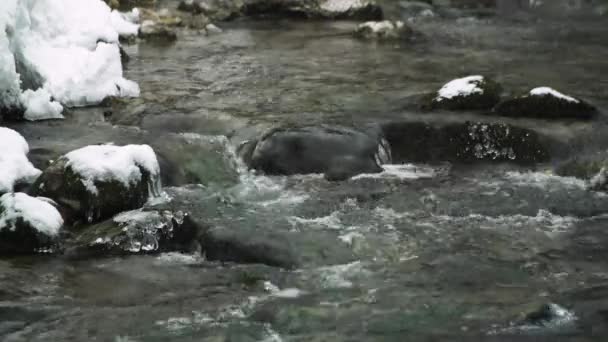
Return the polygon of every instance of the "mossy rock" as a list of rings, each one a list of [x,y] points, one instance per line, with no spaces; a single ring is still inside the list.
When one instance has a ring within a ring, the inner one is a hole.
[[[580,99],[568,100],[548,94],[544,95],[532,95],[528,94],[522,96],[506,100],[500,103],[494,108],[494,112],[499,115],[509,117],[539,118],[548,119],[579,119],[586,120],[593,119],[597,114],[597,109]]]
[[[88,190],[82,179],[68,164],[67,158],[61,157],[44,171],[32,186],[32,191],[35,195],[51,198],[57,202],[65,213],[66,221],[71,222],[79,221],[86,222],[98,222],[123,211],[140,208],[144,205],[150,196],[148,184],[151,183],[151,175],[144,169],[140,167],[141,179],[127,186],[119,181],[114,180],[102,181],[97,180],[93,182],[97,190],[96,194]]]
[[[420,122],[391,122],[383,125],[383,132],[391,147],[393,160],[397,162],[441,162],[445,161],[456,162],[511,162],[519,164],[528,164],[548,161],[550,156],[545,142],[541,136],[535,132],[527,129],[500,123],[467,122],[446,124],[435,126]]]
[[[439,110],[462,111],[470,110],[474,111],[483,110],[491,110],[500,100],[500,96],[502,92],[502,88],[500,84],[487,77],[480,78],[482,79],[470,81],[481,91],[460,94],[452,97],[444,97],[440,95],[441,90],[435,93],[429,94],[423,97],[421,108],[424,110]],[[444,87],[448,86],[448,82]]]

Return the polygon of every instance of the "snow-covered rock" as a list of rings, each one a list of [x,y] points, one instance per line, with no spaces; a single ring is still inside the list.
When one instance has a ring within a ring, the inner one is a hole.
[[[26,141],[20,134],[13,130],[5,127],[0,127],[0,194],[12,192],[15,185],[22,183],[28,184],[32,182],[40,175],[41,171],[35,168],[27,158],[27,154],[29,151],[29,147]]]
[[[496,113],[503,116],[518,117],[533,117],[553,119],[567,118],[586,119],[592,119],[597,113],[597,109],[582,100],[562,93],[549,87],[538,87],[531,90],[527,93],[521,96],[506,100],[497,105],[495,109]]]
[[[74,219],[83,219],[89,222],[98,221],[123,211],[141,207],[149,198],[160,196],[161,189],[159,164],[152,148],[147,145],[129,145],[125,146],[103,145],[92,145],[71,152],[61,157],[44,171],[33,187],[36,194],[54,199],[74,215]]]
[[[3,0],[0,4],[0,95],[0,108],[13,108],[18,105],[25,109],[25,118],[31,120],[55,118],[61,117],[61,104],[69,106],[82,106],[96,104],[108,96],[139,96],[139,86],[123,77],[118,42],[119,34],[136,34],[139,27],[112,10],[101,0]],[[20,64],[21,74],[17,74],[15,65]],[[27,90],[22,96],[22,90]]]
[[[411,28],[400,21],[392,21],[387,20],[383,21],[371,21],[359,24],[355,32],[356,36],[368,39],[379,39],[384,40],[405,39],[410,38],[413,32]]]
[[[0,254],[13,253],[27,253],[47,251],[53,247],[59,234],[60,230],[63,225],[63,219],[51,200],[44,198],[35,198],[23,193],[7,193],[0,197]]]
[[[488,78],[480,75],[474,75],[452,80],[442,86],[432,97],[428,106],[432,109],[461,110],[476,110],[491,109],[499,102],[501,89],[500,85]]]

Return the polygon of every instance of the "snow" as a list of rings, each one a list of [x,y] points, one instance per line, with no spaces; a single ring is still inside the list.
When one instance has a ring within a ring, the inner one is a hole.
[[[117,32],[121,36],[134,36],[138,35],[139,25],[135,24],[139,21],[140,11],[136,8],[129,12],[124,13],[113,10],[110,17],[111,19],[112,25]]]
[[[26,118],[32,120],[54,118],[60,118],[60,104],[71,106],[84,106],[98,103],[108,96],[139,96],[139,88],[136,83],[127,80],[123,77],[118,42],[119,35],[137,34],[138,26],[131,21],[138,13],[122,14],[113,11],[101,0],[2,0],[0,7],[0,90],[2,95],[0,106],[8,106],[23,105],[26,110]],[[16,73],[15,64],[22,66],[21,76]],[[22,88],[27,92],[20,96]]]
[[[533,89],[528,93],[532,96],[547,96],[547,95],[555,97],[566,101],[575,103],[579,103],[580,101],[572,97],[563,94],[551,88],[547,87],[539,87],[534,89]]]
[[[147,145],[128,145],[124,146],[104,145],[92,145],[70,152],[65,156],[68,160],[66,167],[70,167],[73,171],[82,177],[82,181],[91,193],[96,194],[98,190],[94,184],[95,181],[107,181],[114,180],[122,183],[127,187],[141,180],[142,175],[140,167],[149,173],[152,180],[159,180],[160,176],[160,168],[155,154],[152,148]]]
[[[29,151],[29,147],[26,141],[20,134],[13,130],[5,127],[0,127],[0,193],[11,192],[15,184],[20,182],[29,183],[33,181],[40,175],[41,171],[35,168],[29,161],[26,156]]]
[[[59,119],[63,118],[62,112],[64,107],[60,103],[51,100],[51,94],[45,88],[41,88],[36,91],[28,90],[24,91],[21,95],[21,102],[27,104],[26,110],[24,114],[24,118],[31,121],[47,119]]]
[[[352,9],[356,9],[361,8],[368,4],[368,1],[360,0],[327,0],[320,4],[320,8],[325,11],[337,13],[341,13],[346,12]]]
[[[63,224],[63,219],[58,211],[47,199],[31,197],[23,193],[9,193],[0,197],[0,206],[4,209],[0,216],[0,227],[4,227],[8,224],[12,223],[19,218],[21,218],[39,232],[49,236],[57,236]],[[14,226],[10,228],[14,229]]]
[[[450,99],[459,96],[467,96],[473,94],[483,94],[483,89],[479,87],[479,84],[484,81],[484,77],[477,75],[475,76],[470,76],[453,80],[444,85],[438,92],[437,97],[434,99],[437,101],[441,101],[445,99]]]
[[[393,30],[397,28],[401,28],[404,24],[400,21],[394,22],[387,20],[383,20],[385,21],[369,21],[359,25],[359,29],[368,28],[373,32],[377,33],[378,32]]]

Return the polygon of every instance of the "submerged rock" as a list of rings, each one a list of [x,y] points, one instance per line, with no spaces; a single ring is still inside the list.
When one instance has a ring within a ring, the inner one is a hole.
[[[51,252],[56,245],[60,230],[63,225],[63,219],[55,207],[51,200],[44,198],[35,198],[23,193],[8,193],[0,196],[0,254],[5,254],[45,252]]]
[[[383,18],[382,9],[372,0],[183,0],[177,9],[195,14],[203,14],[214,20],[228,20],[243,16],[255,16],[292,17],[323,19],[345,19],[368,20],[379,20]]]
[[[539,87],[532,90],[525,95],[504,101],[497,105],[494,110],[498,115],[513,117],[530,117],[550,119],[561,119],[565,118],[584,119],[591,119],[597,114],[597,110],[592,106],[581,100],[561,93],[548,87]]]
[[[382,171],[381,164],[391,163],[391,156],[390,147],[381,135],[377,133],[371,134],[349,128],[338,126],[310,126],[308,127],[278,128],[270,131],[255,141],[247,143],[241,150],[245,161],[250,168],[269,174],[280,175],[324,173],[332,180],[344,179],[362,173],[376,173]]]
[[[200,228],[190,219],[188,214],[181,211],[174,212],[166,210],[145,210],[139,209],[121,213],[108,220],[82,229],[68,242],[68,254],[72,256],[97,255],[145,254],[172,251],[191,251],[194,242],[196,243]]]
[[[101,145],[92,145],[71,152],[61,157],[45,170],[33,186],[33,192],[37,195],[51,198],[58,202],[69,215],[70,221],[83,220],[87,222],[96,222],[126,210],[140,208],[149,198],[160,195],[160,170],[154,151],[148,145],[129,145],[125,146]]]
[[[439,162],[444,161],[463,162],[486,161],[525,163],[534,163],[549,160],[549,154],[542,137],[534,131],[506,124],[473,122],[453,123],[436,126],[419,122],[391,122],[383,125],[383,132],[392,149],[392,154],[394,162]]]
[[[388,40],[409,39],[413,34],[413,30],[402,22],[400,21],[392,21],[386,20],[384,21],[372,21],[363,23],[358,26],[355,32],[356,36],[361,38],[368,39]]]
[[[436,110],[434,109],[455,110],[485,110],[493,108],[500,100],[501,86],[489,78],[479,75],[475,75],[453,80],[447,83],[434,94],[429,95],[427,100],[423,104],[423,109]]]

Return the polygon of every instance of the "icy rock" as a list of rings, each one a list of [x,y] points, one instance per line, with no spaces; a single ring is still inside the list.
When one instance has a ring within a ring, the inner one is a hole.
[[[23,193],[8,193],[0,196],[0,254],[51,252],[57,241],[58,236],[63,223],[63,219],[51,200],[39,197],[35,198]]]
[[[499,115],[511,117],[532,117],[550,119],[562,119],[566,118],[581,119],[591,119],[597,115],[597,109],[580,99],[567,95],[561,93],[549,87],[538,87],[521,96],[506,100],[498,104],[494,110]]]
[[[125,146],[103,145],[92,145],[71,152],[61,157],[45,170],[33,186],[33,190],[37,195],[52,198],[73,215],[74,220],[80,219],[89,222],[96,222],[123,211],[142,207],[149,198],[158,197],[161,191],[159,166],[154,151],[148,145],[129,145]]]
[[[105,255],[138,254],[144,254],[174,251],[191,251],[197,243],[197,238],[200,233],[200,228],[190,219],[188,214],[181,211],[157,210],[145,210],[139,209],[121,213],[103,222],[85,228],[79,232],[73,240],[68,243],[68,254],[77,255],[101,254]]]
[[[0,194],[8,192],[12,192],[15,186],[21,184],[27,184],[31,183],[39,176],[41,172],[33,166],[27,157],[29,151],[29,147],[26,141],[20,134],[13,130],[5,127],[0,127]]]
[[[445,84],[436,94],[430,95],[430,101],[424,101],[423,107],[429,109],[460,110],[481,110],[493,108],[500,100],[501,86],[489,78],[479,75],[475,75],[453,80]]]

